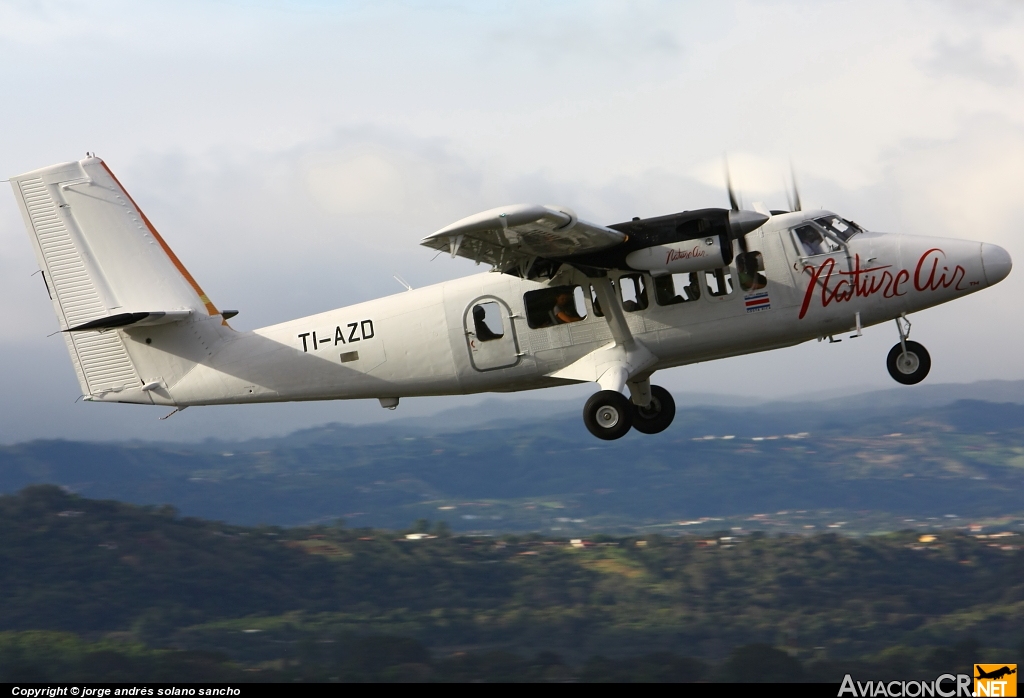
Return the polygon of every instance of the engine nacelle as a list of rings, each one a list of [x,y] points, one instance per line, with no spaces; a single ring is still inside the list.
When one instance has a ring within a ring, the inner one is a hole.
[[[627,255],[625,261],[632,269],[664,273],[683,273],[712,270],[726,266],[732,261],[732,250],[730,244],[723,245],[722,235],[704,238],[685,240],[667,244],[653,246],[634,251]]]

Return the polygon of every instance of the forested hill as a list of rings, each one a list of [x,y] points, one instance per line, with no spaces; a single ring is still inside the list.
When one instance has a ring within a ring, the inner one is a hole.
[[[860,539],[834,535],[772,537],[753,535],[595,537],[577,542],[540,535],[489,537],[452,535],[443,525],[421,533],[341,528],[243,528],[183,517],[171,510],[80,498],[50,486],[39,486],[0,500],[0,589],[0,678],[48,680],[140,667],[134,677],[158,675],[163,661],[186,662],[193,676],[240,677],[243,669],[265,671],[270,678],[601,678],[631,678],[647,665],[666,678],[709,678],[756,665],[837,682],[851,666],[887,667],[903,678],[935,671],[966,671],[973,661],[1013,662],[1024,619],[1024,555],[1013,537],[979,538],[949,531],[923,537],[910,532]],[[730,652],[745,658],[729,669]]]
[[[349,524],[398,528],[418,519],[445,520],[454,530],[502,531],[621,532],[669,530],[683,522],[709,532],[717,526],[812,532],[829,526],[869,532],[912,526],[966,525],[996,519],[1005,524],[1022,512],[1020,493],[1024,484],[1024,404],[967,401],[924,408],[858,400],[736,408],[681,405],[673,427],[658,436],[631,434],[616,443],[601,442],[588,435],[577,414],[520,415],[511,420],[467,427],[456,419],[442,428],[413,423],[376,426],[327,425],[280,438],[196,444],[33,442],[0,447],[0,492],[13,493],[30,484],[54,483],[86,496],[157,505],[170,503],[185,514],[243,524],[294,525],[345,519]]]

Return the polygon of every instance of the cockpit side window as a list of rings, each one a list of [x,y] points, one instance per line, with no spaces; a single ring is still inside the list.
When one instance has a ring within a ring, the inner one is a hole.
[[[813,225],[808,224],[798,227],[793,231],[800,246],[801,251],[804,256],[812,256],[825,254],[829,254],[839,249],[839,245],[827,237],[820,229]]]
[[[856,224],[852,222],[835,215],[830,215],[816,219],[816,223],[841,240],[845,242],[856,233],[864,231]]]
[[[569,285],[552,287],[524,293],[524,303],[529,327],[533,329],[581,321],[587,316],[582,287]]]
[[[758,251],[751,251],[737,254],[735,258],[738,277],[741,289],[745,291],[759,290],[765,288],[767,284],[767,278],[764,272],[765,268],[762,253]]]

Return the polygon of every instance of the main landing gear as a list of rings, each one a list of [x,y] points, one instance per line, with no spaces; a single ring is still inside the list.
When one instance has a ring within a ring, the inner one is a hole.
[[[893,379],[902,384],[909,385],[916,384],[924,380],[930,371],[931,363],[930,357],[924,346],[908,339],[911,324],[904,316],[896,319],[901,341],[893,346],[887,357],[887,368]]]
[[[660,386],[650,386],[651,395],[649,404],[645,406],[636,405],[619,392],[612,390],[603,390],[596,393],[587,401],[583,413],[585,425],[594,436],[606,440],[613,440],[623,437],[632,427],[645,434],[654,434],[665,430],[672,422],[675,415],[675,403],[670,393]]]

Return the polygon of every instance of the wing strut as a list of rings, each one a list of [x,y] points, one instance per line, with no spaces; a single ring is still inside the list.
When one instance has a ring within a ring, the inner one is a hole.
[[[617,302],[613,287],[608,276],[589,279],[597,295],[605,319],[615,341],[584,356],[572,364],[552,374],[553,377],[599,383],[602,389],[622,392],[628,388],[634,403],[640,405],[648,405],[651,398],[649,378],[652,368],[659,359],[642,343],[634,338],[627,324],[621,304]]]
[[[636,343],[629,328],[620,303],[616,302],[614,290],[610,280],[607,276],[597,278],[591,278],[590,282],[596,293],[606,321],[616,343],[628,351],[634,348]]]

